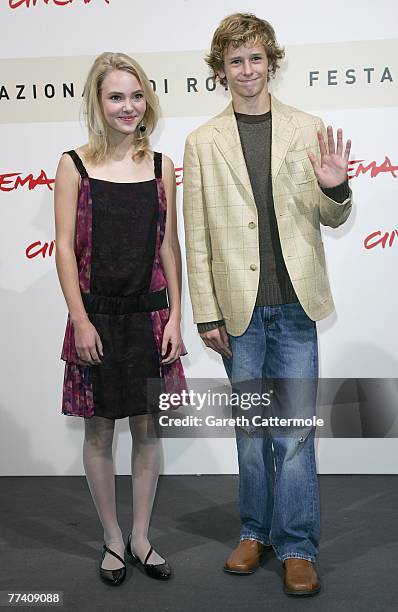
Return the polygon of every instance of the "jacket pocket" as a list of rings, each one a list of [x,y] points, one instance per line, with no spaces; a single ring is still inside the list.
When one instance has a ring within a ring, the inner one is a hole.
[[[295,151],[289,151],[286,155],[286,166],[289,174],[294,183],[298,184],[309,183],[316,179],[311,163],[308,157],[306,149]]]
[[[221,312],[222,312],[223,318],[228,319],[231,314],[231,300],[229,279],[227,266],[225,262],[212,260],[211,265],[213,279],[214,289]]]

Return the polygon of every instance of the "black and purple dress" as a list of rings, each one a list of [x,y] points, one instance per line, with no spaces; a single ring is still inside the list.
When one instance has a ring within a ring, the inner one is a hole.
[[[181,361],[161,365],[161,350],[163,331],[168,319],[167,283],[160,259],[160,251],[165,229],[167,202],[162,177],[162,154],[154,152],[155,179],[132,183],[117,183],[89,177],[79,155],[73,150],[67,152],[72,158],[81,176],[77,207],[75,249],[81,293],[86,312],[101,338],[104,355],[100,365],[88,366],[78,358],[75,346],[73,324],[68,316],[61,358],[66,362],[64,380],[62,410],[63,414],[85,417],[99,416],[115,419],[158,411],[157,393],[163,392],[178,393],[187,388]]]

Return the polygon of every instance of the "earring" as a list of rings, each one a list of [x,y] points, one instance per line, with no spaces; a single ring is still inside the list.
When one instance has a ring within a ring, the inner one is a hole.
[[[137,128],[139,134],[136,137],[137,140],[142,140],[145,138],[146,126],[142,124]]]

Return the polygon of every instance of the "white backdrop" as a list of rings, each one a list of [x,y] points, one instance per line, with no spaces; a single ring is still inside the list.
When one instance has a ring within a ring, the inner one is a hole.
[[[226,93],[205,91],[207,69],[201,59],[208,49],[214,29],[225,15],[240,10],[253,12],[274,24],[279,42],[286,47],[286,60],[273,90],[284,101],[321,116],[325,122],[340,127],[353,139],[351,185],[354,192],[354,210],[348,222],[337,230],[323,230],[329,272],[337,313],[318,325],[322,377],[397,377],[397,313],[396,273],[398,246],[397,204],[398,200],[398,40],[396,36],[397,9],[395,0],[357,0],[350,2],[335,0],[333,7],[311,0],[299,4],[293,0],[265,5],[259,0],[242,4],[232,1],[154,0],[147,4],[118,0],[71,0],[63,6],[49,0],[1,0],[0,13],[2,32],[0,40],[0,215],[1,392],[0,471],[3,475],[83,474],[81,452],[83,421],[60,415],[63,364],[59,359],[67,311],[57,280],[51,244],[54,238],[52,186],[45,179],[53,179],[60,154],[85,142],[85,131],[79,120],[80,89],[92,57],[106,50],[133,53],[156,83],[164,115],[153,137],[153,148],[171,156],[177,168],[181,167],[185,136],[226,104]],[[323,473],[397,473],[398,446],[396,418],[383,439],[321,439],[318,444],[318,472]],[[238,470],[233,439],[164,440],[164,473],[234,473]],[[204,348],[195,330],[185,281],[183,301],[183,336],[189,352],[183,363],[188,377],[224,377],[221,359]],[[130,439],[127,422],[119,421],[115,441],[116,470],[123,475],[130,472]],[[181,246],[184,253],[181,184],[178,188]],[[74,97],[63,96],[62,85],[76,79]],[[198,92],[187,92],[186,77],[198,77]],[[386,246],[376,243],[388,231]],[[166,77],[169,91],[161,91]],[[396,393],[390,401],[396,410]]]

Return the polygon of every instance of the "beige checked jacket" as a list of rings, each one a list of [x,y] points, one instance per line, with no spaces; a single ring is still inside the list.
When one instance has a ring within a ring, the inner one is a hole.
[[[251,319],[257,295],[260,263],[257,211],[244,158],[232,102],[224,111],[190,134],[186,141],[184,159],[184,218],[188,279],[195,323],[224,319],[228,333],[235,336],[243,334]],[[307,155],[307,149],[311,149],[319,158],[317,130],[326,131],[321,119],[284,104],[271,95],[272,127],[272,152],[271,167],[274,204],[283,256],[292,283],[302,307],[312,320],[320,320],[333,312],[334,306],[326,270],[324,250],[320,230],[320,223],[336,228],[348,218],[351,208],[351,196],[341,204],[330,199],[321,191]]]

